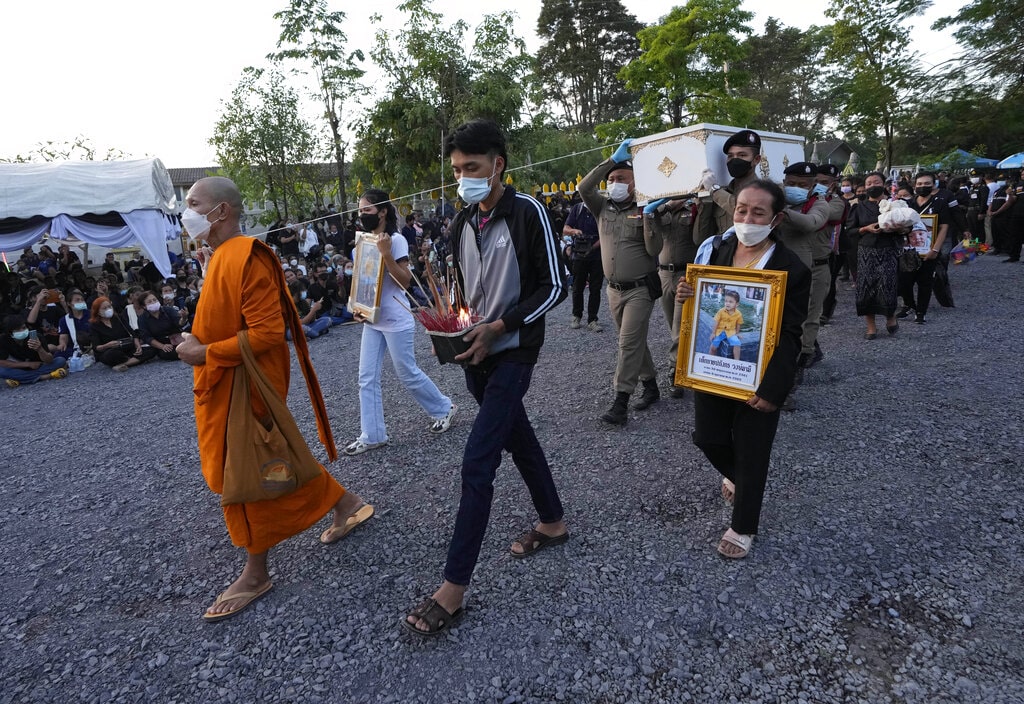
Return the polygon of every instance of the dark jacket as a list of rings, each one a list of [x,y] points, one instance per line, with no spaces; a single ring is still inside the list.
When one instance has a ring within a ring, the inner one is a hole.
[[[466,302],[474,312],[490,323],[501,318],[507,331],[496,339],[491,349],[491,357],[502,353],[502,360],[535,363],[544,340],[546,313],[566,298],[567,292],[564,271],[560,261],[559,244],[543,206],[533,198],[506,186],[504,193],[481,229],[479,207],[476,203],[459,211],[451,226],[451,249],[458,282]],[[479,233],[482,246],[476,245]],[[497,362],[488,357],[488,365]]]
[[[792,388],[797,368],[797,360],[802,348],[802,325],[807,316],[811,279],[811,273],[796,254],[777,240],[775,250],[764,269],[787,272],[787,277],[780,333],[775,349],[766,367],[756,395],[777,406],[781,406]],[[709,264],[720,266],[730,266],[738,241],[735,236],[724,239],[712,254]]]

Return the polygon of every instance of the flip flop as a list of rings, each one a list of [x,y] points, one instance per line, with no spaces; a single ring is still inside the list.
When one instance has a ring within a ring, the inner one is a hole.
[[[408,632],[423,637],[436,637],[446,632],[456,623],[460,620],[465,613],[465,608],[461,607],[451,614],[432,598],[428,598],[407,615],[427,622],[429,630],[421,630],[404,618],[400,621],[400,625]]]
[[[271,582],[267,582],[261,589],[254,591],[239,592],[234,594],[228,595],[226,591],[221,593],[214,601],[213,606],[221,603],[225,601],[243,600],[240,606],[227,612],[212,614],[204,611],[203,619],[208,622],[214,622],[223,620],[236,615],[245,609],[269,591],[273,585]]]
[[[729,504],[733,504],[735,496],[735,484],[727,478],[723,477],[722,481],[721,494],[724,500]]]
[[[548,536],[534,529],[530,529],[514,541],[522,546],[524,551],[520,553],[510,550],[510,554],[517,559],[528,557],[545,548],[560,545],[566,543],[570,538],[568,531],[558,536]]]
[[[730,528],[724,534],[718,546],[718,552],[726,558],[735,559],[740,559],[744,558],[748,555],[754,539],[754,535],[746,535],[738,534]],[[724,551],[722,546],[726,543],[733,545],[741,549],[741,554],[731,554]]]
[[[374,506],[367,504],[363,504],[356,512],[349,516],[344,526],[339,527],[331,526],[320,535],[320,542],[326,544],[331,544],[339,541],[349,534],[353,530],[367,521],[374,515]]]

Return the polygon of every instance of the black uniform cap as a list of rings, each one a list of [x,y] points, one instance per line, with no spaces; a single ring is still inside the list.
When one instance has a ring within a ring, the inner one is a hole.
[[[833,164],[822,164],[817,167],[817,175],[826,175],[834,178],[838,178],[840,174],[839,168]]]
[[[755,148],[759,153],[761,146],[761,141],[759,135],[751,130],[743,130],[734,134],[727,139],[723,147],[723,153],[727,154],[730,147],[735,146],[741,146]]]
[[[811,176],[818,174],[818,169],[816,165],[810,162],[795,162],[784,169],[784,175]]]

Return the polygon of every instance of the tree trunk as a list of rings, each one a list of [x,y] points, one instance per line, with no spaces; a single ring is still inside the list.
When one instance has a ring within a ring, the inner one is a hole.
[[[347,206],[346,203],[344,163],[344,150],[339,129],[339,121],[336,113],[332,110],[329,115],[329,121],[332,133],[334,153],[336,164],[336,176],[340,203],[336,204],[339,212],[344,211]]]

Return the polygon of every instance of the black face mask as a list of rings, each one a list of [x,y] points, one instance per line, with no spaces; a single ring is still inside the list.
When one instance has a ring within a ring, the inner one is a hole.
[[[874,186],[866,189],[866,193],[869,198],[878,198],[882,196],[885,192],[884,186]]]
[[[856,194],[856,199],[859,201],[866,201],[868,197],[867,193]]]
[[[753,164],[746,160],[738,158],[730,158],[727,162],[727,172],[734,178],[741,178],[749,174],[753,168]]]
[[[930,195],[933,191],[933,187],[929,186],[924,186],[920,187],[915,188],[915,194],[921,197],[926,197]]]
[[[368,232],[374,231],[380,223],[379,214],[375,213],[371,214],[360,214],[359,216],[361,224],[364,230]]]

